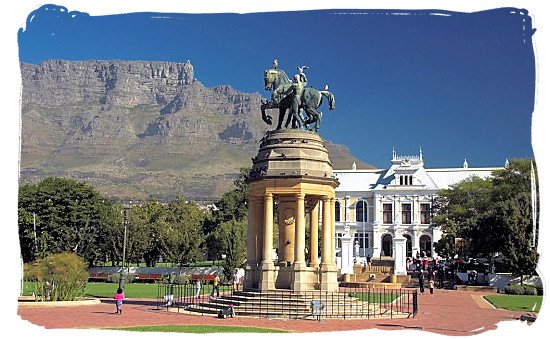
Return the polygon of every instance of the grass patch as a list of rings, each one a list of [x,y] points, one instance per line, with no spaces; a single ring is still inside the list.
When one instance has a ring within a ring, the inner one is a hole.
[[[356,293],[352,292],[351,297],[357,297],[359,301],[365,302],[376,303],[390,303],[394,301],[402,295],[398,293],[392,293],[388,291],[379,293],[374,292],[357,292]]]
[[[497,308],[510,310],[515,311],[520,311],[539,312],[542,301],[543,296],[519,295],[490,295],[488,296],[484,296],[484,298]]]
[[[158,284],[150,283],[128,283],[124,285],[124,293],[126,298],[151,299],[157,299],[159,291],[158,288]],[[89,282],[86,286],[85,297],[108,298],[112,298],[114,295],[118,287],[118,283],[94,282]],[[23,282],[23,296],[30,296],[34,290],[34,283],[30,282]],[[203,285],[201,289],[201,294],[204,295],[210,294],[213,285]],[[226,292],[231,290],[231,286],[225,285],[220,285],[220,293]],[[188,286],[188,295],[195,295],[195,290],[193,286]]]
[[[209,333],[288,333],[287,331],[274,329],[251,327],[223,326],[192,325],[191,325],[162,325],[158,326],[143,326],[119,328],[110,328],[110,330],[119,330],[145,332],[164,332],[187,333],[194,333],[198,334]]]

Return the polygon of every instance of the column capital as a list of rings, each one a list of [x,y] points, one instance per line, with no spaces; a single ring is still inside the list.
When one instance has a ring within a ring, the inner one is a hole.
[[[295,195],[296,199],[304,200],[305,198],[305,194],[303,193],[296,193]]]

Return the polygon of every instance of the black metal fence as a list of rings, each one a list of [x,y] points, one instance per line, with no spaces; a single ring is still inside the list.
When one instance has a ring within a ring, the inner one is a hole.
[[[295,292],[288,290],[250,291],[234,290],[231,285],[221,285],[219,298],[216,293],[211,297],[212,285],[202,285],[198,293],[196,285],[190,283],[181,285],[165,283],[160,283],[158,287],[158,296],[157,307],[177,308],[178,312],[183,311],[196,312],[202,314],[219,314],[232,308],[237,316],[266,317],[296,319],[347,318],[393,318],[414,317],[418,310],[417,289],[396,289],[361,287],[340,287],[338,292],[317,291]]]

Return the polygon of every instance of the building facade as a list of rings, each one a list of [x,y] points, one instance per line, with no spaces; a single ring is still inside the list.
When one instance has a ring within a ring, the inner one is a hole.
[[[389,169],[379,169],[357,170],[354,164],[350,170],[334,170],[334,174],[341,184],[336,189],[335,216],[335,240],[337,258],[341,248],[341,237],[348,233],[354,240],[354,256],[359,263],[368,257],[375,258],[393,257],[393,238],[400,232],[406,239],[406,257],[412,257],[418,254],[433,257],[437,256],[432,245],[441,238],[441,229],[432,223],[432,206],[439,190],[446,189],[455,184],[472,176],[487,178],[496,170],[503,167],[481,168],[470,168],[465,159],[462,167],[453,168],[425,169],[421,148],[419,154],[411,156],[399,156],[394,149]]]

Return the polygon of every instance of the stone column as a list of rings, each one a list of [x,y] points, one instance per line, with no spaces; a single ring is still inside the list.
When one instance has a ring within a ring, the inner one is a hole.
[[[249,195],[248,202],[248,214],[247,237],[247,266],[255,266],[258,260],[256,256],[256,234],[255,230],[257,221],[255,219],[256,213],[256,209],[259,207],[255,198]]]
[[[330,253],[331,261],[334,265],[335,263],[335,253],[336,241],[335,236],[336,238],[335,229],[335,199],[331,197],[330,202],[330,217],[329,217],[331,228],[331,237],[332,241],[331,248],[331,255]]]
[[[331,202],[330,198],[326,196],[322,198],[322,221],[323,227],[322,232],[322,247],[320,271],[321,276],[320,289],[324,291],[333,292],[338,290],[337,273],[337,269],[334,260],[334,251],[332,247],[334,243],[334,223],[332,219],[331,206]]]
[[[273,195],[270,193],[266,193],[264,197],[263,238],[261,273],[261,277],[258,286],[261,291],[271,290],[275,289],[276,272],[272,257],[273,245]]]
[[[319,200],[314,200],[312,203],[310,215],[310,262],[309,267],[318,267],[318,241],[319,219]]]
[[[279,197],[278,226],[279,230],[278,259],[280,266],[287,266],[287,263],[292,264],[294,261],[295,226],[296,213],[295,206],[295,201],[294,197],[288,197],[282,196]]]
[[[294,266],[305,266],[305,194],[296,194],[296,207],[295,226],[296,230],[295,233],[294,262]]]
[[[266,193],[264,200],[264,224],[263,231],[264,229],[263,241],[262,265],[265,266],[266,264],[273,265],[272,255],[273,239],[273,195],[270,193]]]
[[[330,246],[332,245],[333,239],[333,235],[331,234],[330,213],[326,213],[330,210],[330,201],[328,197],[323,197],[322,200],[322,242],[321,265],[325,266],[332,263],[330,258],[331,252]]]

